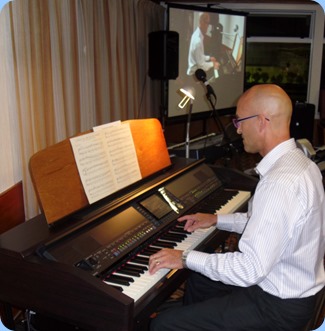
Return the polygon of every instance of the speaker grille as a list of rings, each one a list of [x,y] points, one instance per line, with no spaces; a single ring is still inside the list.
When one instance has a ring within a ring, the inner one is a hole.
[[[149,77],[153,79],[176,79],[178,76],[179,50],[179,34],[174,31],[157,31],[149,33]]]

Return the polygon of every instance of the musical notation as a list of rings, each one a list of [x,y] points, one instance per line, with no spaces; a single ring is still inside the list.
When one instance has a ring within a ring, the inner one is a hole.
[[[134,144],[129,124],[123,124],[98,127],[92,132],[88,134],[72,138],[70,140],[80,177],[89,203],[93,203],[133,183],[141,179],[141,175]]]

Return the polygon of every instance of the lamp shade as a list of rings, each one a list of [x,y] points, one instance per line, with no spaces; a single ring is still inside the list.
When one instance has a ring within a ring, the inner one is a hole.
[[[183,98],[178,105],[179,108],[183,109],[185,107],[189,100],[193,100],[195,99],[194,94],[195,96],[195,89],[192,87],[184,87],[180,89],[180,91],[184,96]]]

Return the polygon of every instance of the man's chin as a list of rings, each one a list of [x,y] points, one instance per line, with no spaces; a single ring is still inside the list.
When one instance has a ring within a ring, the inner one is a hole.
[[[243,145],[245,152],[250,153],[255,153],[255,151],[253,151],[247,144],[246,145],[244,141],[243,144]]]

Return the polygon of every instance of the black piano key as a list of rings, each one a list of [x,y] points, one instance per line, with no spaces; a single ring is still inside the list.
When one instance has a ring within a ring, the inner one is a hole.
[[[218,208],[207,206],[201,206],[199,210],[197,211],[203,213],[215,214],[215,213]]]
[[[186,234],[188,235],[191,233],[189,232],[183,229],[185,228],[178,226],[174,227],[176,228],[171,229],[171,231],[182,234]]]
[[[219,209],[227,204],[232,198],[238,194],[238,191],[221,191],[223,192],[218,192],[218,194],[214,194],[210,196],[201,203],[200,204],[198,210],[195,212],[199,212],[214,213]]]
[[[143,273],[147,270],[147,267],[145,266],[141,266],[135,265],[128,263],[124,266],[127,268],[127,269],[136,271],[142,274]]]
[[[150,256],[155,253],[156,253],[161,249],[153,247],[152,247],[148,247],[144,249],[141,253],[141,255]]]
[[[119,275],[111,274],[105,280],[109,281],[113,283],[128,286],[132,282],[134,282],[133,278]]]
[[[186,222],[182,222],[180,223],[175,223],[177,224],[173,227],[176,229],[183,231],[187,233],[188,232],[184,230],[184,229]]]
[[[126,268],[119,269],[117,272],[120,274],[136,277],[140,277],[141,273],[138,271],[132,270],[125,267]]]
[[[146,266],[140,266],[132,265],[128,263],[127,264],[121,267],[118,271],[118,273],[120,273],[132,276],[139,277],[144,273],[144,271],[148,269]]]
[[[111,285],[111,284],[109,285],[116,289],[120,291],[121,293],[123,290],[123,288],[122,287],[115,285]]]
[[[176,237],[183,241],[183,240],[187,238],[189,234],[187,233],[181,232],[183,233],[177,232],[173,231],[175,230],[170,230],[169,233],[169,235],[171,235]]]
[[[191,233],[184,231],[186,230],[180,229],[176,229],[174,228],[170,230],[169,233],[175,235],[177,235],[183,238],[184,239]]]
[[[237,194],[238,194],[238,191],[223,191],[222,194],[214,195],[216,196],[211,197],[210,202],[212,204],[214,204],[214,208],[217,209],[218,209],[225,205]]]
[[[132,259],[132,262],[147,266],[149,263],[149,258],[148,258],[141,256],[136,256],[136,257]]]
[[[151,244],[156,247],[167,248],[173,248],[178,244],[171,242],[164,241],[160,240],[158,240]]]
[[[186,236],[184,236],[176,234],[170,233],[165,233],[167,234],[163,234],[160,239],[172,241],[177,242],[182,242]]]
[[[130,282],[124,281],[126,280],[118,279],[113,279],[110,278],[106,280],[112,283],[121,285],[128,286],[130,285]]]

